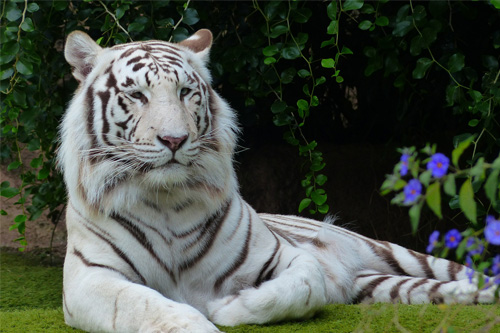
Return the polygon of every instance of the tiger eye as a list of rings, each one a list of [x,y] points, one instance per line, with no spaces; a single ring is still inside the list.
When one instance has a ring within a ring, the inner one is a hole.
[[[191,91],[191,89],[186,87],[185,87],[181,89],[180,92],[180,96],[183,97],[190,93]]]
[[[130,96],[137,99],[141,99],[145,96],[139,91],[137,91],[132,93],[131,92]]]

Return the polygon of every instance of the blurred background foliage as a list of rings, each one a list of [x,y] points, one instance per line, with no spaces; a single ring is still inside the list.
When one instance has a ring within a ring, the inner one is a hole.
[[[474,165],[479,157],[492,162],[498,155],[500,144],[500,82],[499,78],[500,20],[499,1],[364,1],[360,0],[326,1],[37,1],[9,0],[2,2],[0,31],[1,151],[2,168],[16,172],[22,181],[19,188],[5,181],[1,185],[1,194],[21,207],[22,213],[15,216],[2,209],[2,219],[8,218],[21,235],[18,240],[25,245],[24,228],[46,212],[56,225],[61,218],[66,198],[61,175],[55,169],[55,156],[60,119],[77,86],[63,55],[65,37],[73,30],[84,30],[103,46],[150,39],[178,42],[201,28],[208,28],[215,34],[210,67],[214,77],[214,87],[237,111],[243,134],[240,145],[251,150],[238,153],[242,192],[259,210],[317,216],[340,211],[349,220],[363,219],[365,207],[378,203],[384,213],[368,210],[370,222],[364,234],[401,242],[401,234],[409,234],[409,225],[397,207],[393,211],[378,193],[384,177],[400,159],[395,147],[412,146],[422,147],[427,143],[436,143],[440,151],[448,155],[463,140],[473,135],[475,139],[461,161],[464,168]],[[245,162],[251,167],[259,155],[278,159],[267,176],[244,173]],[[468,221],[450,207],[443,212],[445,223],[457,225]],[[355,188],[357,178],[365,182],[365,174],[374,174],[368,188]],[[326,153],[338,146],[347,147],[345,157]],[[273,183],[288,195],[266,195]],[[420,225],[420,231],[428,235],[439,223]],[[368,192],[366,202],[360,203],[353,191]],[[257,178],[264,182],[260,189],[249,187]],[[268,145],[279,147],[275,152],[266,155]],[[33,158],[26,160],[22,151],[32,151]],[[484,214],[493,212],[491,205],[484,208]],[[348,178],[343,188],[339,177]]]

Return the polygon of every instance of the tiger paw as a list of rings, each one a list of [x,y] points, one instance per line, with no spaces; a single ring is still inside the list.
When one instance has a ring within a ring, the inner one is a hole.
[[[155,320],[145,323],[140,327],[139,332],[149,333],[153,332],[158,333],[216,333],[220,332],[217,327],[200,313],[197,311],[186,306],[184,310],[174,313],[170,313],[157,316]]]

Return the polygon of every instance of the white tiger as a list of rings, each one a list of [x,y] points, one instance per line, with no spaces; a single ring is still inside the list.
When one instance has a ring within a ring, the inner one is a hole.
[[[74,32],[68,36],[64,55],[80,85],[66,113],[62,126],[59,162],[64,174],[69,196],[67,215],[68,245],[64,268],[64,313],[67,324],[87,331],[134,332],[216,332],[218,325],[258,324],[297,318],[309,318],[326,303],[381,302],[423,303],[428,302],[494,302],[493,288],[479,291],[467,280],[465,267],[452,262],[417,253],[390,243],[373,240],[330,224],[292,216],[257,214],[240,196],[232,162],[237,133],[234,111],[210,86],[211,78],[207,66],[212,39],[211,31],[201,30],[183,42],[176,44],[159,41],[134,42],[103,49],[83,32]]]

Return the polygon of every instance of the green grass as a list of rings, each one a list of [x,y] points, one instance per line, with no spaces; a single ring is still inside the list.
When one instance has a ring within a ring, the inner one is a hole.
[[[461,305],[446,306],[426,305],[411,305],[375,304],[377,305],[328,305],[312,320],[289,322],[271,325],[246,325],[235,327],[220,327],[224,332],[313,332],[408,332],[500,332],[500,305],[467,306]],[[81,332],[65,325],[61,306],[62,280],[62,267],[42,264],[39,256],[8,252],[1,250],[0,258],[0,332]]]

